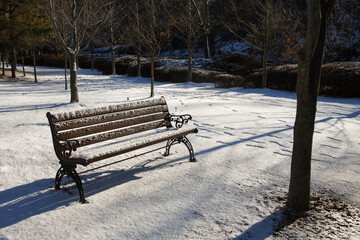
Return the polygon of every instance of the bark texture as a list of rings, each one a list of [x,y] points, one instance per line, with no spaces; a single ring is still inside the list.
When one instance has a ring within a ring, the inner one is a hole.
[[[320,83],[321,67],[323,59],[323,53],[325,41],[327,22],[328,17],[334,5],[336,0],[307,0],[308,10],[308,21],[306,37],[304,45],[298,57],[298,75],[296,91],[297,95],[297,110],[294,131],[294,138],[292,159],[291,166],[291,172],[288,201],[288,205],[292,208],[298,211],[307,211],[310,205],[311,159],[313,136],[319,87]]]

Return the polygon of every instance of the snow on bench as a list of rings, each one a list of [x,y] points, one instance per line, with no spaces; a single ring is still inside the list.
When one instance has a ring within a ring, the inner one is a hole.
[[[61,180],[64,175],[71,177],[75,182],[78,188],[80,197],[80,202],[84,203],[86,202],[81,180],[75,169],[77,164],[85,166],[98,161],[119,155],[124,153],[167,141],[165,153],[165,156],[169,155],[170,147],[177,143],[184,143],[189,151],[190,157],[190,161],[195,161],[194,152],[191,144],[186,136],[191,133],[197,133],[198,131],[194,126],[182,126],[193,118],[189,115],[170,115],[164,96],[160,98],[133,102],[103,107],[56,114],[47,113],[53,141],[54,148],[56,155],[60,161],[61,166],[56,174],[55,183],[55,189],[59,189]]]

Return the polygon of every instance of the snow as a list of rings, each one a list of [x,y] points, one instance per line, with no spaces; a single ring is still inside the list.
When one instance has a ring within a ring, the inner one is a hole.
[[[91,146],[85,149],[82,148],[78,151],[73,153],[72,157],[77,158],[86,159],[86,160],[95,158],[127,150],[128,149],[135,148],[139,146],[164,139],[174,138],[174,136],[184,135],[195,132],[196,128],[189,126],[185,126],[179,129],[175,128],[167,129],[160,129],[148,131],[145,133],[132,135],[131,138],[125,138],[126,140],[122,138],[117,139],[112,141],[107,141],[103,144],[99,144],[94,146]]]
[[[200,132],[188,136],[194,148],[197,163],[188,162],[189,153],[183,144],[173,146],[169,156],[163,157],[164,148],[145,155],[141,153],[165,146],[161,144],[92,164],[87,167],[78,166],[77,170],[81,175],[88,204],[79,204],[77,190],[70,179],[64,178],[61,186],[66,185],[63,191],[54,191],[54,178],[59,165],[53,149],[50,131],[45,112],[68,112],[123,103],[129,100],[146,100],[150,93],[150,80],[146,78],[132,78],[124,76],[109,76],[83,69],[79,70],[78,83],[80,103],[69,104],[70,92],[64,90],[63,69],[39,67],[38,85],[26,77],[16,80],[0,79],[0,239],[56,239],[65,237],[71,239],[276,239],[274,232],[281,214],[282,205],[272,199],[276,196],[284,196],[287,191],[289,180],[293,130],[296,108],[296,97],[294,93],[262,89],[219,89],[210,84],[177,83],[155,83],[155,96],[164,96],[169,106],[169,112],[176,114],[191,114],[193,118],[191,122]],[[312,171],[312,191],[332,193],[342,200],[356,207],[360,206],[359,150],[360,142],[360,99],[340,99],[319,97],[314,137]],[[354,228],[348,228],[339,235],[330,235],[334,239],[357,239],[360,235],[359,219]],[[133,156],[139,155],[135,158],[88,172],[84,171],[109,163]],[[310,239],[321,238],[307,228],[299,228]],[[329,219],[321,225],[332,223]]]

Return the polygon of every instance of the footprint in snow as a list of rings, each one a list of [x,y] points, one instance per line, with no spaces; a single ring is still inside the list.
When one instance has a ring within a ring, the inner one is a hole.
[[[341,142],[341,140],[334,138],[330,137],[326,137],[329,139],[334,141]]]
[[[246,145],[246,146],[251,147],[260,148],[264,149],[265,147],[257,145],[247,144]]]
[[[278,152],[272,152],[275,154],[288,157],[291,157],[291,155]]]
[[[341,148],[337,147],[325,144],[321,144],[320,146],[325,147],[327,147],[335,149],[339,149]]]
[[[225,132],[223,133],[231,136],[233,136],[235,135],[229,132]]]

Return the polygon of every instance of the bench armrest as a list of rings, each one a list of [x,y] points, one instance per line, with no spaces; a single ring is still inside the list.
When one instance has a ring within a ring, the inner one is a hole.
[[[189,120],[192,120],[192,116],[188,114],[180,115],[178,115],[168,114],[167,119],[168,117],[169,121],[174,121],[175,123],[175,127],[180,128],[182,127],[184,123],[188,123]]]
[[[57,139],[59,141],[55,141],[55,152],[56,152],[60,154],[59,158],[64,159],[69,159],[70,155],[71,155],[72,151],[76,151],[76,150],[80,145],[80,144],[78,140],[71,140],[61,141]]]

